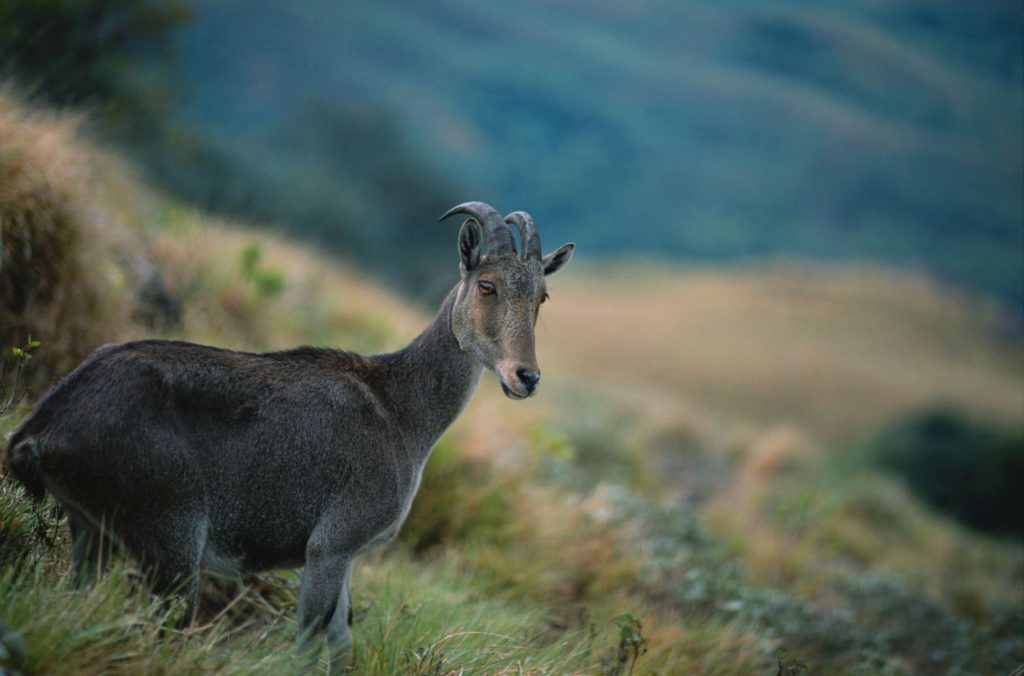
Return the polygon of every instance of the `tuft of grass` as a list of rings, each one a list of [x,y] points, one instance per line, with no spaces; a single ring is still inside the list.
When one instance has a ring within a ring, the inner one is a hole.
[[[128,292],[118,283],[116,266],[108,267],[104,262],[117,259],[117,253],[103,250],[115,240],[107,236],[111,223],[101,204],[93,197],[88,146],[77,137],[81,118],[25,109],[8,94],[0,93],[0,345],[22,345],[30,335],[40,337],[47,345],[38,352],[34,372],[37,386],[74,366],[94,348],[113,337],[127,320]]]
[[[740,467],[735,482],[705,508],[702,520],[711,535],[730,543],[736,572],[729,576],[696,573],[709,564],[692,569],[692,599],[729,609],[760,634],[771,632],[803,660],[839,671],[884,672],[888,669],[992,671],[1006,670],[1024,658],[1024,641],[1017,632],[1024,624],[1024,596],[1019,589],[1019,574],[1024,562],[1022,546],[973,533],[924,507],[898,482],[881,474],[862,457],[848,456],[841,461],[774,439],[757,444]]]
[[[116,560],[97,585],[87,590],[72,589],[62,557],[29,565],[4,567],[0,573],[0,616],[19,635],[24,647],[21,668],[27,673],[77,674],[116,671],[122,673],[261,673],[293,669],[292,657],[273,646],[288,644],[295,628],[286,621],[262,625],[258,631],[247,631],[223,619],[212,625],[181,631],[170,628],[169,623],[181,610],[179,601],[168,603],[149,594],[138,573],[126,561]]]
[[[67,543],[60,530],[56,518],[56,506],[49,500],[41,504],[34,503],[26,494],[0,471],[0,557],[0,570],[20,570],[25,567],[51,562],[57,557],[67,553]]]
[[[584,627],[553,635],[549,632],[542,611],[499,594],[481,594],[472,579],[450,562],[428,564],[390,557],[384,565],[364,564],[358,575],[361,585],[352,667],[360,673],[372,674],[499,673],[577,673],[592,670],[595,660],[594,639]]]

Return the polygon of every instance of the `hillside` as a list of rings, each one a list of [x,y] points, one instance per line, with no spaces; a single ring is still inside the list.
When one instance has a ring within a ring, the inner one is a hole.
[[[661,411],[674,409],[756,427],[788,421],[821,438],[838,443],[912,411],[935,405],[957,406],[983,419],[1024,426],[1024,352],[1009,331],[997,305],[921,278],[876,267],[823,265],[796,261],[731,268],[675,267],[636,261],[592,266],[568,271],[554,287],[555,300],[537,330],[546,370],[556,382],[576,381],[600,385],[608,394]]]
[[[319,218],[334,197],[359,200],[343,187],[372,175],[413,202],[438,189],[530,209],[553,242],[574,239],[589,253],[640,253],[672,258],[720,260],[778,255],[891,263],[1000,297],[1019,311],[1024,285],[1024,205],[1022,52],[1020,38],[1024,17],[1018,6],[1004,3],[909,0],[861,3],[749,0],[724,7],[715,2],[524,2],[361,2],[290,5],[264,1],[194,0],[195,18],[180,35],[182,71],[191,91],[178,120],[195,125],[242,172],[254,175],[255,187],[233,186],[235,207],[259,209],[330,244],[347,253],[365,228],[362,211],[337,205],[335,224]],[[412,232],[411,220],[385,212],[371,217],[397,242]],[[432,176],[433,188],[395,164],[396,146],[411,155],[410,164]],[[280,204],[293,192],[319,201],[324,208],[290,210]],[[308,191],[311,175],[318,175],[332,190]],[[223,201],[216,192],[203,194],[212,205]],[[273,182],[263,167],[275,167]]]
[[[975,302],[920,280],[872,269],[798,267],[679,270],[625,264],[558,273],[538,328],[545,387],[530,402],[510,402],[486,375],[471,405],[434,451],[410,516],[397,542],[360,559],[355,570],[354,672],[367,674],[530,673],[784,673],[808,662],[813,673],[1006,673],[1024,660],[1024,602],[1018,586],[1024,551],[1019,538],[973,530],[926,502],[862,448],[847,444],[856,431],[882,436],[875,426],[939,396],[979,417],[1019,425],[1019,350],[992,336],[996,321]],[[27,109],[12,97],[0,97],[0,204],[5,210],[0,266],[0,349],[41,339],[27,368],[34,397],[99,343],[158,335],[256,351],[310,343],[374,352],[396,348],[412,338],[429,317],[346,265],[251,224],[233,224],[186,207],[140,183],[133,168],[83,134],[77,117]],[[0,648],[0,669],[21,666],[26,673],[276,673],[292,671],[298,577],[285,571],[236,580],[208,579],[200,626],[174,631],[130,564],[122,562],[91,592],[70,587],[68,533],[52,503],[34,509],[11,480],[0,479]],[[53,292],[15,304],[28,279],[48,281]],[[27,412],[24,407],[0,418],[0,433],[7,433]],[[455,226],[430,224],[439,240],[454,241]],[[455,283],[454,246],[449,276],[437,283]]]

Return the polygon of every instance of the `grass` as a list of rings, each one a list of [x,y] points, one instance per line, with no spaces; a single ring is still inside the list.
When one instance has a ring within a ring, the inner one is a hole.
[[[969,411],[1015,424],[1020,351],[991,337],[992,316],[922,280],[845,268],[813,271],[780,267],[742,270],[567,272],[553,279],[538,334],[546,385],[541,397],[513,405],[488,375],[462,419],[443,438],[426,469],[419,494],[397,543],[359,559],[354,576],[356,621],[350,671],[369,674],[402,673],[766,673],[807,663],[814,673],[1007,672],[1024,659],[1022,600],[1016,593],[1024,557],[1021,542],[980,535],[927,508],[911,492],[841,440],[916,403],[947,395]],[[81,271],[103,269],[114,290],[77,345],[87,351],[93,343],[156,335],[262,351],[304,343],[339,345],[368,352],[395,349],[414,336],[428,318],[347,267],[275,235],[206,217],[144,190],[114,158],[82,151],[98,185],[90,198],[108,218],[87,249],[70,251]],[[41,673],[261,673],[293,671],[297,576],[293,571],[206,582],[201,622],[187,632],[171,629],[163,606],[146,592],[131,562],[119,561],[96,588],[83,592],[69,587],[67,529],[50,503],[34,508],[11,482],[0,477],[0,621],[24,642],[23,669]],[[124,247],[156,268],[180,310],[177,320],[156,326],[132,318],[140,282],[120,262]],[[0,419],[0,432],[8,432],[26,412],[23,407]],[[36,354],[60,349],[61,341],[32,333],[44,342]],[[77,216],[61,227],[87,227]],[[46,180],[72,180],[58,171]]]
[[[0,608],[6,621],[18,630],[29,649],[22,666],[29,673],[94,673],[114,670],[124,673],[277,673],[293,671],[304,662],[294,651],[295,622],[292,614],[277,613],[268,618],[254,615],[242,618],[228,614],[207,625],[183,631],[167,628],[161,604],[144,592],[133,570],[118,564],[98,586],[84,593],[69,589],[63,575],[32,568],[20,575],[10,572],[0,581]],[[359,673],[378,674],[409,673],[447,673],[463,669],[481,672],[530,672],[536,664],[548,671],[568,672],[589,667],[587,645],[591,635],[578,631],[545,642],[537,639],[543,628],[535,610],[477,596],[454,571],[394,561],[360,571],[359,621],[351,664]],[[295,592],[294,581],[278,582]]]
[[[552,632],[543,613],[537,607],[506,599],[499,595],[481,594],[468,575],[450,562],[425,563],[395,556],[386,562],[371,562],[362,564],[358,578],[366,591],[360,593],[360,629],[352,660],[355,671],[370,674],[415,673],[528,673],[541,669],[548,672],[570,673],[592,668],[599,649],[605,646],[583,626],[564,632]]]
[[[349,667],[358,673],[614,673],[624,638],[616,619],[639,610],[637,633],[649,649],[636,660],[638,670],[671,673],[688,665],[707,673],[729,674],[765,666],[768,649],[752,634],[719,620],[695,622],[672,611],[655,612],[641,596],[623,589],[624,582],[637,586],[635,562],[613,550],[625,539],[624,524],[613,525],[607,516],[596,521],[570,506],[567,512],[576,516],[548,525],[542,534],[521,533],[516,545],[490,545],[486,528],[425,557],[403,544],[363,558],[355,572],[355,639]],[[52,509],[35,510],[5,481],[0,509],[4,525],[26,522],[27,536],[18,542],[23,556],[21,565],[6,565],[0,583],[0,616],[19,633],[28,648],[22,667],[33,673],[93,673],[114,670],[124,673],[264,673],[268,670],[293,670],[297,663],[292,653],[297,574],[284,573],[249,579],[240,596],[189,631],[170,629],[163,604],[147,593],[131,563],[120,561],[97,586],[85,592],[71,589],[67,569],[69,542]],[[584,505],[590,510],[606,498],[599,495]],[[605,564],[626,561],[626,570]],[[171,619],[180,611],[180,602],[170,609]],[[272,595],[275,601],[268,605],[260,595]]]

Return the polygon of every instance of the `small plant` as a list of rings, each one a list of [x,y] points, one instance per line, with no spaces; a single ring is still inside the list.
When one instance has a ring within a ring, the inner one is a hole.
[[[11,348],[10,354],[5,354],[0,362],[0,416],[13,410],[21,401],[27,393],[27,389],[21,382],[24,367],[32,358],[31,352],[41,345],[40,341],[33,340],[30,335],[25,344],[20,347],[16,346]]]
[[[795,534],[804,531],[810,525],[815,514],[816,503],[819,499],[814,490],[805,489],[792,494],[787,494],[781,497],[774,505],[774,514],[778,522],[791,532]]]
[[[246,300],[251,304],[255,303],[262,299],[271,298],[281,293],[285,286],[285,278],[283,272],[274,268],[264,267],[260,265],[262,257],[262,247],[260,243],[254,241],[242,248],[239,254],[239,261],[242,274],[247,286]]]
[[[633,673],[638,659],[642,655],[648,651],[648,639],[642,634],[642,620],[630,613],[624,613],[613,619],[613,623],[620,628],[619,645],[605,660],[603,672],[606,676],[620,676]]]
[[[797,658],[787,659],[785,649],[780,649],[776,652],[777,666],[776,676],[798,676],[809,669],[809,665]]]

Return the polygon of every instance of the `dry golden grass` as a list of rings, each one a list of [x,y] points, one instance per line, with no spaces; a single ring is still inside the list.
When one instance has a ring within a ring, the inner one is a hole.
[[[45,349],[38,350],[33,370],[38,384],[70,369],[96,346],[114,338],[128,325],[131,297],[119,273],[117,261],[123,254],[131,236],[115,222],[96,195],[90,148],[78,138],[79,117],[27,110],[6,94],[0,92],[0,349],[23,344],[30,336],[45,341]]]
[[[758,427],[789,421],[828,439],[844,439],[915,408],[938,402],[951,403],[983,417],[1019,424],[1024,421],[1024,356],[1019,343],[1000,343],[997,310],[980,300],[956,294],[922,278],[858,266],[816,267],[795,265],[768,265],[739,269],[678,269],[639,264],[606,270],[596,266],[568,271],[551,280],[553,300],[544,310],[537,335],[547,382],[569,379],[601,384],[609,393],[644,403],[655,414],[668,410],[690,416],[704,414]]]

